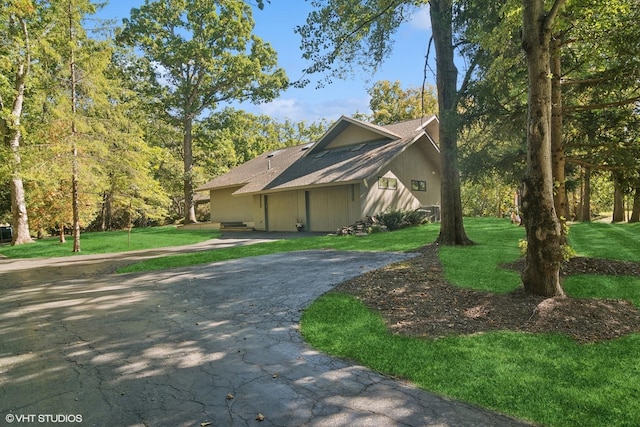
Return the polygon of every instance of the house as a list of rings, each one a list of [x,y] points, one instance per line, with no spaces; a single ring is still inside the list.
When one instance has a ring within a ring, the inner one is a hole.
[[[298,223],[304,225],[304,230],[329,232],[389,209],[405,210],[439,206],[441,178],[438,142],[438,118],[434,116],[383,126],[378,126],[344,116],[335,122],[317,142],[267,152],[239,166],[199,187],[196,191],[209,191],[211,222],[224,225],[241,224],[261,231],[295,231]]]

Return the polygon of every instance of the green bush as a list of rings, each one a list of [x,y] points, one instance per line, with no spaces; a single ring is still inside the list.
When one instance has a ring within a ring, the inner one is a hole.
[[[390,231],[398,230],[403,227],[404,213],[399,210],[391,209],[376,215],[376,220],[383,224]]]
[[[390,209],[375,216],[375,219],[386,227],[390,231],[396,230],[410,226],[423,224],[428,221],[425,212],[417,210],[402,210]]]
[[[410,226],[419,225],[426,223],[428,221],[426,212],[419,210],[415,210],[411,211],[405,211],[404,220],[405,223]]]

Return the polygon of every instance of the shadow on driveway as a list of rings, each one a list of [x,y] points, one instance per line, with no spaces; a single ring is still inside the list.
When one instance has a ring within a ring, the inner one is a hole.
[[[23,283],[24,269],[2,274],[0,287],[0,416],[5,419],[36,414],[82,415],[82,425],[137,426],[217,426],[253,425],[259,412],[266,418],[260,425],[299,426],[333,426],[460,425],[513,426],[522,424],[497,414],[441,398],[313,350],[304,343],[297,329],[301,311],[313,300],[346,279],[413,256],[409,254],[320,251],[304,251],[228,261],[196,267],[141,274],[75,276],[73,264],[65,265],[66,275],[52,275]]]

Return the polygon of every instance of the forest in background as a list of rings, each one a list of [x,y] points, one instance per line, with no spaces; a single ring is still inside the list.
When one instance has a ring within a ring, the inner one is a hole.
[[[217,108],[225,98],[263,102],[274,99],[289,82],[277,65],[277,53],[251,34],[253,23],[251,6],[239,0],[227,2],[228,8],[212,16],[195,7],[208,2],[180,2],[185,9],[183,15],[155,9],[139,10],[119,28],[89,20],[99,6],[87,0],[47,1],[12,0],[2,2],[0,29],[0,130],[4,141],[0,148],[0,223],[12,223],[12,182],[21,179],[31,235],[61,234],[77,226],[85,230],[107,230],[179,222],[185,218],[185,182],[190,181],[192,188],[267,150],[316,141],[331,123],[279,122],[231,108]],[[638,26],[638,2],[621,0],[605,4],[584,0],[564,8],[554,41],[558,63],[557,92],[561,94],[561,148],[563,179],[557,182],[556,194],[566,195],[564,218],[590,220],[594,214],[613,211],[615,221],[637,221],[640,214],[640,148]],[[521,25],[517,2],[502,1],[489,8],[470,0],[459,3],[456,26],[460,55],[474,58],[464,100],[460,102],[459,155],[463,210],[466,215],[506,215],[517,208],[514,199],[525,169],[527,88],[526,70],[518,33]],[[381,81],[371,87],[370,113],[352,112],[355,117],[381,125],[438,112],[434,88],[402,88],[401,82]],[[259,56],[260,67],[248,71],[243,88],[216,87],[211,69],[240,66],[234,73],[239,76]],[[162,39],[162,50],[153,45],[149,32],[197,21],[208,25],[187,26],[192,36]],[[243,39],[220,37],[217,45],[208,44],[206,30],[233,22]],[[217,49],[220,57],[237,61],[207,64],[205,58]],[[188,107],[183,100],[204,94],[210,88],[213,94]],[[410,8],[416,2],[396,2]],[[208,84],[190,93],[201,82]],[[188,169],[185,158],[193,159]],[[338,0],[326,4],[337,7]]]

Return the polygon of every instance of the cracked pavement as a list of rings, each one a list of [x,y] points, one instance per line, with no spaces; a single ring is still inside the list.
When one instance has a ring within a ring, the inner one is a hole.
[[[81,414],[83,426],[503,426],[522,426],[526,424],[508,417],[422,391],[404,382],[385,377],[353,363],[321,354],[304,343],[297,328],[301,313],[313,300],[346,279],[412,256],[399,253],[374,253],[317,250],[263,256],[158,272],[120,275],[104,273],[106,267],[124,259],[82,258],[51,260],[42,267],[33,262],[0,261],[0,425],[8,425],[6,417],[33,414]],[[264,421],[256,420],[257,414],[264,414]]]

